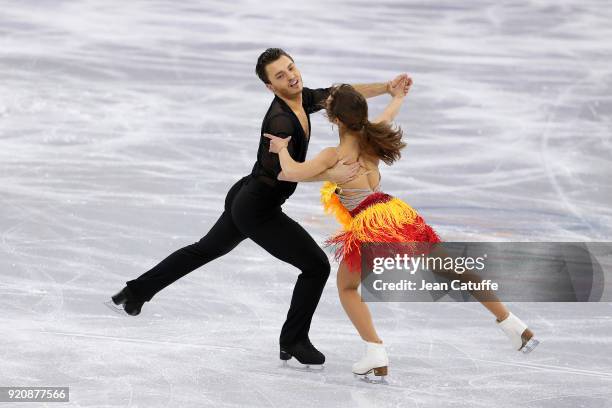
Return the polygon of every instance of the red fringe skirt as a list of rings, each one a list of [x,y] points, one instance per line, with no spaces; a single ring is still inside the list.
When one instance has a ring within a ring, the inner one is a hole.
[[[421,242],[436,243],[442,241],[437,234],[411,206],[399,199],[381,192],[375,192],[366,197],[356,208],[350,211],[343,206],[335,192],[337,186],[333,183],[326,182],[321,190],[321,200],[326,212],[333,213],[343,227],[342,231],[326,240],[324,245],[335,247],[335,259],[346,263],[351,272],[361,272],[361,255],[360,248],[362,243],[392,243]]]

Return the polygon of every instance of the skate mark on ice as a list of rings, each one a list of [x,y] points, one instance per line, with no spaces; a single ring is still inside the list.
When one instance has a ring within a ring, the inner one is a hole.
[[[296,365],[289,364],[289,360],[284,360],[278,367],[282,369],[287,369],[291,370],[304,372],[321,373],[325,370],[325,365],[314,365],[302,364],[298,362],[297,364],[300,364],[300,366],[294,366]],[[319,368],[312,368],[314,367],[321,367]]]
[[[138,339],[116,336],[98,335],[94,335],[79,333],[48,331],[37,331],[46,334],[50,334],[62,336],[76,337],[118,341],[137,343],[180,346],[202,348],[212,350],[221,350],[225,351],[228,350],[245,352],[249,352],[250,350],[242,347],[226,346],[221,346],[201,344],[167,341],[161,341],[142,339]]]
[[[573,83],[573,85],[566,88],[558,95],[548,113],[545,126],[540,145],[540,155],[542,158],[546,173],[551,184],[556,193],[567,209],[588,227],[590,232],[595,234],[596,232],[593,226],[583,215],[574,204],[570,202],[567,195],[557,180],[554,170],[551,167],[548,152],[548,142],[550,138],[551,125],[553,120],[560,105],[567,97],[573,93],[575,88],[588,81],[589,78],[582,78],[581,80]]]
[[[580,407],[584,406],[584,399],[590,402],[594,402],[602,397],[608,397],[612,396],[610,392],[594,394],[590,392],[587,394],[568,394],[556,395],[547,397],[537,398],[521,402],[521,406],[530,403],[542,401],[552,401],[556,400],[566,402],[565,399],[574,397],[581,398],[580,403]]]
[[[300,382],[315,385],[328,386],[336,388],[340,387],[349,390],[359,388],[364,384],[371,384],[375,386],[381,385],[377,382],[371,381],[373,382],[358,381],[354,379],[353,374],[349,372],[345,375],[330,377],[329,374],[332,374],[328,371],[318,370],[320,372],[314,372],[315,370],[310,371],[321,375],[315,376],[309,375],[305,377],[300,377]],[[287,376],[282,374],[282,367],[279,367],[280,370],[274,372],[254,369],[249,372],[277,379],[287,380]],[[393,379],[385,378],[386,383],[385,387],[404,394],[408,389]],[[437,391],[433,389],[431,392],[419,389],[418,392],[433,396],[437,395]],[[336,378],[347,378],[346,382],[337,381]],[[299,372],[303,370],[294,369],[293,372]],[[323,381],[318,381],[319,378]],[[227,372],[230,373],[229,369]]]
[[[558,366],[534,363],[509,362],[481,359],[470,358],[469,359],[473,361],[477,361],[485,363],[500,365],[520,367],[543,371],[547,371],[563,373],[589,376],[612,380],[612,373],[609,373],[597,371],[572,368],[567,368]],[[463,357],[454,357],[460,359],[466,359]]]

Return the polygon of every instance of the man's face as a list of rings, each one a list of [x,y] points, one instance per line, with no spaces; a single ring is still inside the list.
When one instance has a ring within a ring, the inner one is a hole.
[[[270,84],[266,84],[267,87],[277,95],[290,98],[302,92],[303,86],[300,72],[293,61],[286,56],[282,55],[279,59],[269,64],[265,68]]]

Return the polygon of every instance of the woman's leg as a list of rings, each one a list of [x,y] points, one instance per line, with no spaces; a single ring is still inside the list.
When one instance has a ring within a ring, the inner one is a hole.
[[[487,290],[475,290],[470,292],[481,304],[495,316],[498,323],[507,319],[510,315],[509,309],[502,303],[494,292]],[[446,268],[433,268],[432,272],[440,276],[450,280],[458,279],[465,283],[469,282],[476,283],[482,282],[480,276],[472,271],[461,273],[456,272],[452,269]],[[523,342],[523,346],[527,341],[533,337],[533,332],[527,327],[521,335]],[[436,256],[446,257],[451,256],[440,247],[433,252]]]
[[[369,309],[366,303],[362,302],[361,297],[357,290],[360,284],[361,279],[359,273],[350,272],[346,264],[341,262],[337,275],[337,286],[340,299],[342,306],[363,340],[373,343],[382,343],[375,329]]]
[[[495,316],[498,321],[501,321],[508,317],[509,311],[507,308],[494,293],[488,290],[482,290],[478,291],[471,291],[470,293],[486,308]],[[464,283],[472,282],[473,283],[477,283],[481,281],[481,279],[477,274],[472,271],[468,271],[460,273],[451,268],[447,268],[441,265],[438,268],[438,264],[434,263],[434,266],[431,271],[435,274],[443,278],[450,280],[455,280],[457,279]],[[438,246],[434,245],[430,255],[441,258],[452,258],[454,257],[444,250],[442,246]]]
[[[500,301],[484,301],[480,303],[491,312],[496,318],[498,322],[502,321],[508,317],[509,311],[507,307]]]

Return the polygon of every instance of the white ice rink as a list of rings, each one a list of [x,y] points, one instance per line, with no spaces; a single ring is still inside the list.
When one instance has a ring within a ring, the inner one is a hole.
[[[257,55],[267,47],[280,46],[294,56],[307,86],[384,81],[403,71],[411,73],[415,83],[398,119],[408,144],[400,163],[382,169],[384,190],[405,199],[448,241],[612,241],[612,5],[606,1],[444,1],[284,1],[0,1],[0,386],[70,386],[70,403],[26,404],[0,403],[4,406],[93,407],[514,407],[612,407],[612,303],[513,303],[512,310],[534,328],[543,344],[528,357],[514,351],[485,309],[477,303],[382,303],[371,305],[375,321],[391,355],[389,386],[369,384],[354,379],[349,368],[363,353],[361,342],[337,300],[334,268],[313,322],[310,338],[328,357],[322,373],[281,367],[276,344],[298,271],[273,258],[251,242],[242,243],[234,252],[196,271],[159,293],[137,318],[115,315],[102,304],[128,280],[140,275],[175,250],[200,239],[219,216],[227,189],[253,167],[261,122],[272,97],[253,72]],[[302,184],[284,208],[320,242],[337,228],[335,221],[321,212],[317,184]],[[321,114],[314,114],[310,155],[336,142],[336,136]],[[387,97],[371,100],[371,112],[380,111]]]

